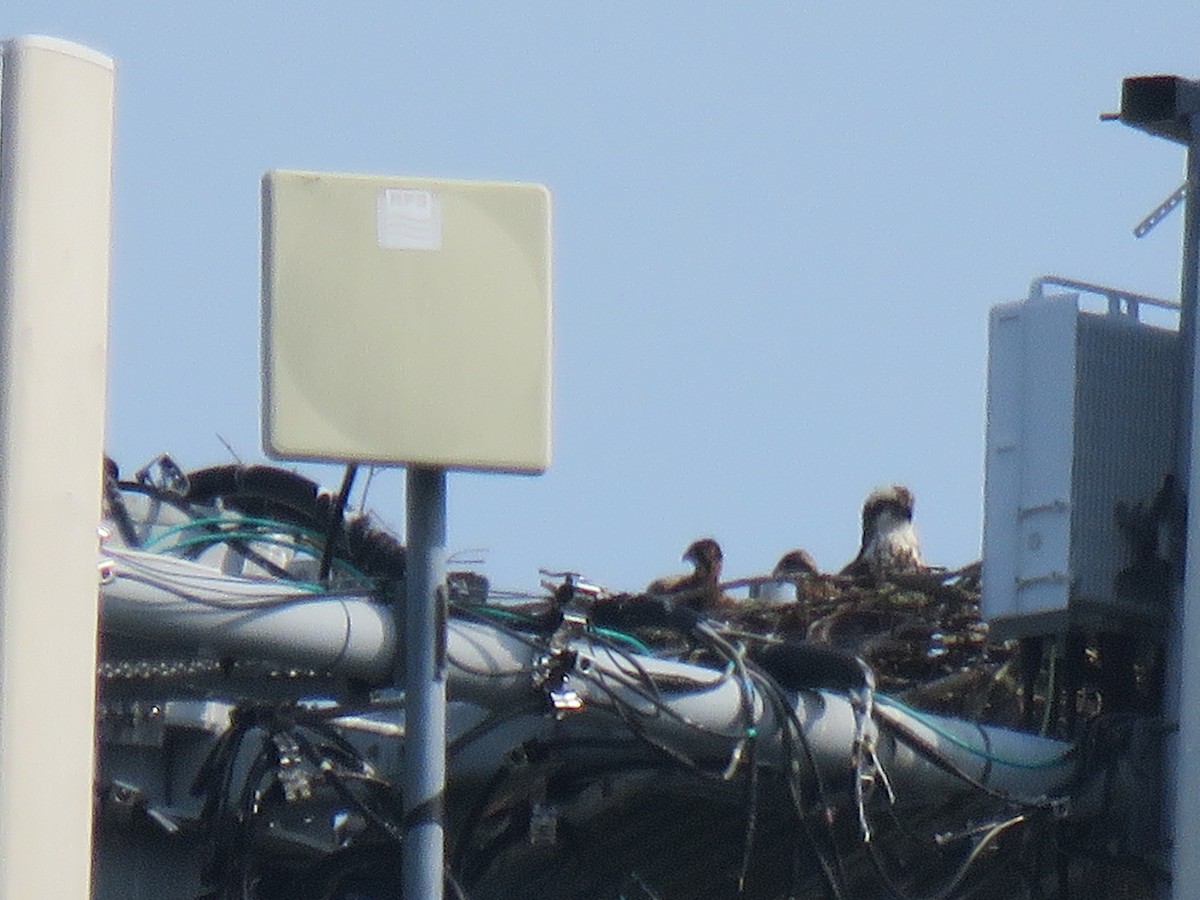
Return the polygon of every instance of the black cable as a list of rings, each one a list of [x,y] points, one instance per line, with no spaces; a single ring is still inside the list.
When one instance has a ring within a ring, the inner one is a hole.
[[[230,727],[219,737],[198,771],[190,788],[192,796],[205,796],[199,819],[212,846],[213,856],[202,875],[209,884],[223,871],[231,829],[226,824],[230,818],[228,810],[234,771],[244,740],[251,729],[258,726],[261,715],[259,710],[239,707],[232,710]]]
[[[106,470],[103,487],[108,509],[125,544],[133,548],[139,548],[141,543],[129,512],[124,500],[121,489],[114,472]]]
[[[754,699],[755,693],[745,662],[744,650],[735,647],[718,634],[706,621],[698,620],[693,627],[695,632],[706,638],[710,646],[714,648],[734,666],[738,674],[739,695],[744,733],[737,746],[746,752],[748,768],[746,825],[741,866],[737,880],[739,896],[744,896],[746,879],[748,875],[756,832],[758,807],[757,736],[757,725],[754,714]]]
[[[651,680],[648,691],[641,690],[634,684],[604,673],[597,667],[591,667],[586,671],[574,670],[574,676],[582,678],[603,691],[612,704],[614,710],[624,719],[628,713],[643,719],[666,717],[693,731],[726,740],[736,741],[744,738],[744,731],[737,734],[728,734],[695,722],[675,710]],[[647,712],[634,708],[607,683],[609,679],[617,681],[620,687],[650,704],[654,712]],[[612,648],[614,653],[624,653],[622,649]],[[704,684],[703,689],[711,689],[712,684]],[[649,679],[654,678],[647,672],[641,670]],[[639,728],[639,737],[643,734]]]
[[[358,468],[357,464],[351,462],[346,468],[342,483],[333,508],[329,511],[329,521],[326,531],[326,538],[321,560],[318,578],[318,583],[325,584],[329,578],[332,567],[335,546],[342,529],[344,513],[347,502]]]
[[[842,900],[846,896],[842,888],[848,881],[829,814],[833,807],[829,799],[828,789],[805,731],[796,714],[793,699],[768,672],[751,667],[757,682],[763,685],[762,694],[771,704],[777,720],[783,725],[780,731],[785,757],[788,761],[787,780],[797,818],[805,834],[809,845],[813,847],[828,887],[835,900]],[[812,827],[799,780],[799,760],[792,737],[797,738],[816,787],[818,807],[821,811],[833,856],[832,863],[828,858]]]
[[[220,897],[230,900],[249,900],[256,879],[253,852],[253,838],[261,802],[267,790],[280,782],[282,740],[286,740],[324,783],[395,845],[401,842],[402,830],[394,818],[350,786],[356,781],[384,793],[389,807],[399,808],[391,794],[395,789],[391,782],[377,776],[355,747],[325,720],[324,710],[313,711],[299,706],[284,708],[262,705],[247,705],[233,710],[231,726],[213,748],[197,776],[192,792],[207,795],[201,817],[208,833],[212,856],[205,877],[208,884],[216,883]],[[262,741],[242,776],[239,790],[232,785],[249,734],[256,729],[262,732]],[[467,896],[458,886],[458,897]]]
[[[640,691],[631,685],[625,685],[630,690],[653,705],[658,714],[666,713],[681,723],[710,734],[719,734],[715,731],[697,725],[675,711],[664,697],[652,674],[642,664],[637,654],[633,654],[624,646],[617,642],[607,640],[597,635],[590,633],[586,635],[590,646],[598,645],[628,664],[646,687],[646,692]],[[696,691],[710,690],[712,685],[708,683],[696,682]],[[583,673],[586,678],[590,673]]]
[[[625,898],[625,885],[631,884],[643,892],[648,900],[662,900],[659,894],[655,891],[635,872],[631,872],[622,883],[620,888],[621,892],[620,897]]]
[[[1013,796],[986,785],[965,771],[924,739],[891,717],[883,716],[875,720],[881,724],[892,730],[896,735],[927,760],[981,793],[998,800],[1021,808],[1057,812],[1062,809],[1062,798],[1022,798]]]
[[[444,867],[444,886],[452,890],[456,900],[469,900],[469,896],[463,887],[458,881],[451,870],[447,867]]]
[[[686,727],[706,734],[735,740],[743,735],[726,735],[693,722],[674,710],[663,696],[653,677],[627,648],[596,635],[588,633],[583,635],[591,644],[603,646],[605,650],[625,661],[633,671],[622,674],[636,674],[646,690],[639,689],[636,685],[613,674],[607,674],[594,665],[585,671],[576,666],[571,674],[592,684],[602,691],[611,702],[613,708],[631,730],[641,739],[673,760],[701,772],[701,767],[687,756],[649,738],[630,716],[644,718],[665,715]],[[550,653],[550,648],[546,640],[508,626],[474,611],[468,606],[455,606],[454,611],[458,614],[491,627],[521,642],[539,653]],[[651,705],[654,713],[647,713],[633,708],[606,683],[610,679],[617,680],[621,687]],[[451,657],[451,665],[471,674],[485,676],[495,674],[490,670],[474,669]],[[697,690],[708,690],[713,686],[708,683],[699,683]]]
[[[657,715],[665,715],[701,732],[741,741],[750,749],[752,770],[758,767],[751,744],[756,740],[753,702],[755,694],[750,667],[742,654],[712,630],[711,626],[691,610],[686,610],[693,632],[721,657],[727,659],[739,673],[739,699],[744,723],[742,733],[736,736],[723,734],[696,724],[675,712],[661,695],[651,677],[634,661],[635,668],[641,673],[652,690],[651,695],[626,682],[622,682],[622,687],[651,703]],[[632,708],[606,684],[608,676],[593,669],[583,675],[610,698],[615,711],[633,735],[654,751],[664,755],[672,762],[701,777],[725,780],[725,774],[710,773],[685,754],[653,738],[641,728],[640,720],[647,714]],[[798,815],[816,852],[828,885],[838,900],[844,896],[840,884],[846,881],[835,843],[835,863],[830,863],[811,829],[794,773],[790,771],[788,779]],[[801,741],[816,779],[825,809],[829,808],[824,783],[803,731],[790,704],[767,691],[770,702],[777,707],[777,719],[783,723],[792,722]],[[756,826],[757,794],[757,774],[754,770],[748,780],[747,833],[739,891],[743,889]],[[791,747],[789,734],[785,739]]]
[[[604,693],[610,702],[613,710],[636,738],[649,748],[690,772],[710,780],[726,781],[724,772],[710,772],[685,753],[651,737],[644,729],[640,721],[652,716],[633,707],[606,683],[609,677],[596,667],[590,667],[587,671],[575,670],[575,674],[582,677]],[[661,694],[653,681],[653,677],[622,648],[610,647],[611,652],[626,657],[634,664],[636,671],[646,679],[651,692],[641,691],[627,680],[618,682],[622,688],[651,704],[654,710],[653,717],[663,715],[684,726],[700,733],[728,740],[744,740],[745,730],[739,735],[729,735],[701,725],[676,712]]]
[[[246,898],[248,870],[246,852],[249,842],[248,834],[258,785],[268,768],[264,764],[272,744],[269,730],[263,726],[264,710],[260,707],[234,709],[230,728],[218,741],[202,766],[192,787],[192,793],[206,795],[200,818],[210,845],[210,858],[202,873],[204,883],[217,885],[219,897],[234,900]],[[250,763],[234,804],[233,799],[233,776],[247,736],[257,727],[264,731],[264,741]]]
[[[315,766],[325,782],[331,786],[342,799],[363,815],[365,819],[377,828],[398,845],[402,843],[403,829],[399,824],[358,797],[352,792],[332,766],[324,755],[318,753],[316,749],[299,728],[291,728],[287,733],[296,743],[306,758]]]
[[[641,715],[639,711],[632,709],[627,702],[606,685],[601,682],[595,682],[596,686],[606,694],[611,702],[611,708],[635,737],[647,747],[688,771],[711,780],[723,780],[721,773],[713,773],[706,770],[697,762],[689,756],[662,742],[656,740],[647,733],[636,717]]]
[[[1031,811],[1056,815],[1061,812],[1061,801],[1049,799],[1028,799],[1014,797],[990,787],[964,770],[927,741],[891,717],[881,716],[875,719],[928,761],[957,778],[984,795],[1009,805]],[[977,842],[957,869],[935,893],[921,895],[922,900],[947,900],[961,887],[974,863],[987,847],[1009,828],[1027,821],[1027,812],[992,826]],[[888,890],[900,900],[916,900],[915,895],[910,894],[896,882],[888,872],[876,843],[868,841],[866,847],[873,866]]]
[[[918,895],[911,894],[897,883],[886,870],[876,842],[866,842],[868,853],[877,874],[889,892],[898,900],[950,900],[962,885],[974,864],[982,853],[1006,830],[1027,820],[1023,814],[995,824],[980,837],[966,857],[938,891],[934,893]]]
[[[252,871],[252,847],[253,827],[262,795],[261,786],[268,773],[279,766],[278,749],[273,740],[275,732],[264,728],[264,741],[246,774],[234,819],[229,825],[231,832],[228,884],[231,890],[236,890],[238,900],[253,900],[248,889]]]
[[[331,516],[329,496],[321,492],[317,484],[297,473],[271,466],[234,464],[217,466],[186,473],[187,490],[181,499],[193,505],[210,506],[219,503],[224,507],[251,516],[275,519],[283,524],[321,534],[330,528]],[[371,525],[365,516],[353,518],[347,526],[340,512],[336,519],[343,525],[333,542],[336,548],[344,547],[346,560],[376,582],[404,579],[406,549],[395,537]],[[248,549],[252,560],[278,577],[296,581],[296,576],[281,569],[272,568],[272,562]],[[344,512],[344,500],[339,508]]]
[[[748,804],[746,839],[744,847],[742,868],[739,877],[739,895],[743,892],[753,846],[757,816],[757,764],[756,760],[757,726],[754,717],[754,697],[761,694],[771,703],[781,726],[781,736],[788,750],[787,757],[794,761],[790,730],[794,726],[807,756],[825,808],[829,809],[824,783],[801,725],[790,702],[777,682],[770,674],[752,665],[746,660],[744,651],[734,647],[719,634],[706,619],[686,607],[675,613],[692,618],[692,633],[698,636],[721,657],[727,659],[738,673],[740,703],[744,722],[746,746],[749,752],[751,770],[748,782],[747,800]],[[828,885],[836,898],[842,897],[840,884],[846,881],[834,840],[835,862],[840,875],[835,872],[810,829],[793,771],[789,767],[788,780],[799,818],[817,855]],[[755,691],[754,681],[756,677],[765,690]]]
[[[757,759],[757,739],[752,736],[747,739],[746,748],[746,764],[748,768],[746,827],[741,865],[738,876],[738,896],[744,896],[746,882],[749,872],[756,834],[759,802],[759,781]]]
[[[186,473],[187,490],[183,497],[190,503],[208,505],[221,501],[225,506],[249,515],[277,518],[285,517],[288,522],[319,530],[328,523],[321,514],[319,485],[300,474],[273,466],[257,465],[224,464]]]
[[[193,505],[199,501],[193,498],[190,479],[195,474],[182,476],[189,481],[189,493],[185,495],[162,489],[149,482],[121,482],[117,485],[123,491],[130,491],[144,494],[158,504],[165,504],[173,507],[182,515],[193,521],[207,517],[198,513]],[[224,542],[275,578],[287,581],[298,581],[295,575],[265,556],[257,552],[242,539],[226,538]],[[195,559],[205,550],[204,545],[196,545],[182,554],[184,559]],[[217,524],[205,525],[205,531],[217,537],[221,536],[221,528]],[[131,546],[142,547],[135,535],[135,541]],[[158,513],[152,513],[147,519],[153,519]]]
[[[750,658],[785,688],[798,691],[825,688],[836,691],[847,691],[860,688],[863,682],[863,672],[854,654],[838,648],[793,641],[784,641],[756,648]]]
[[[451,865],[453,869],[460,872],[464,870],[469,850],[469,843],[487,808],[499,787],[510,777],[510,763],[499,766],[492,774],[480,793],[479,798],[465,817],[462,826],[458,829],[454,844],[455,848]]]

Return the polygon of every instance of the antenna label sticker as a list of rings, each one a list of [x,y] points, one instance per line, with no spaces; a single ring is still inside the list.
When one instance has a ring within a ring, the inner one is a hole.
[[[386,188],[380,192],[377,199],[377,241],[381,249],[437,251],[442,248],[442,204],[440,195],[423,188]]]

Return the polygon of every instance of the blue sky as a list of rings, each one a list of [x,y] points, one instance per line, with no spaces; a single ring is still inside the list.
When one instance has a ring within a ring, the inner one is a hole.
[[[872,486],[900,480],[913,488],[927,558],[957,566],[980,556],[987,309],[1024,295],[1032,278],[1050,272],[1164,296],[1178,295],[1181,216],[1177,213],[1140,242],[1130,229],[1183,180],[1183,149],[1097,117],[1118,107],[1122,77],[1156,72],[1200,77],[1200,5],[1193,3],[824,4],[290,3],[119,4],[10,0],[0,7],[0,38],[38,32],[77,41],[116,58],[118,91],[108,448],[128,473],[164,450],[188,468],[229,460],[222,438],[247,462],[263,460],[258,424],[259,177],[271,167],[543,182],[553,191],[555,219],[555,402],[553,467],[541,478],[469,474],[449,476],[449,549],[482,548],[496,587],[536,588],[538,566],[573,569],[618,589],[682,568],[678,556],[693,538],[709,534],[723,543],[729,577],[765,572],[786,549],[806,546],[824,569],[837,569],[857,551],[859,505]],[[403,530],[403,476],[392,470],[374,479],[367,504],[396,529]],[[333,488],[341,471],[329,465],[303,470]]]

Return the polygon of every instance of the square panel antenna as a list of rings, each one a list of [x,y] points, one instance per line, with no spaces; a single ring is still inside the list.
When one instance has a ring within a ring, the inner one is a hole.
[[[539,473],[548,468],[550,452],[552,322],[550,196],[544,186],[276,170],[263,178],[262,420],[265,451],[275,458],[403,464],[454,469]]]

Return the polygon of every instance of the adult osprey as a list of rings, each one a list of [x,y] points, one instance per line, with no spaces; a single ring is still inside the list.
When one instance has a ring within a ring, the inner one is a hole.
[[[723,553],[718,543],[709,537],[693,542],[682,555],[682,561],[693,563],[693,572],[689,574],[657,579],[648,586],[646,593],[654,595],[672,595],[688,606],[698,610],[706,608],[722,599],[719,583],[723,559]]]
[[[856,558],[841,570],[840,575],[851,577],[869,576],[877,579],[896,572],[921,570],[925,567],[920,551],[918,538],[913,522],[914,497],[909,489],[901,485],[893,485],[874,490],[867,498],[862,509],[862,536],[860,550]]]

